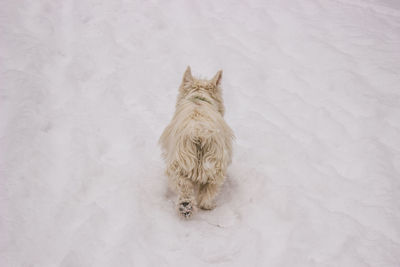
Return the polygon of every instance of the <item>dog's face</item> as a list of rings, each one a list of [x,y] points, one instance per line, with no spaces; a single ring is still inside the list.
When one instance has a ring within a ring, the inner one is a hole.
[[[179,89],[178,104],[182,99],[190,100],[195,102],[202,101],[206,102],[214,107],[224,116],[224,108],[222,98],[222,94],[220,86],[222,77],[222,70],[218,71],[217,73],[211,80],[197,79],[192,76],[190,67],[188,66],[184,74],[183,78],[182,83]]]

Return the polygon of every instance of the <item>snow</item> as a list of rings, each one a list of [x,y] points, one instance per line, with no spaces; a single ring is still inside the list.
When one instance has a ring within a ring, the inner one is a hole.
[[[400,266],[400,3],[394,0],[364,0],[189,1],[65,0],[20,1],[4,0],[0,5],[0,266],[121,266],[350,266]],[[194,74],[211,78],[219,68],[224,70],[223,84],[227,121],[236,134],[233,164],[214,211],[198,211],[192,220],[184,221],[177,216],[174,205],[175,197],[168,189],[157,140],[172,116],[179,83],[187,65],[191,65]]]

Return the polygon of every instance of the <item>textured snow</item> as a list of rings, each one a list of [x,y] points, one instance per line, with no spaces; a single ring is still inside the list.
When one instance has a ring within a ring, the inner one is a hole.
[[[30,1],[2,0],[0,7],[0,266],[83,266],[227,266],[400,266],[400,2],[393,0],[324,0],[314,1],[292,0],[260,1],[104,1],[100,0]],[[223,83],[227,121],[236,133],[234,156],[227,180],[217,201],[218,207],[212,211],[199,211],[190,222],[179,219],[175,211],[175,196],[168,190],[157,140],[172,116],[178,87],[187,64],[191,66],[194,74],[210,78],[219,68],[224,70]]]

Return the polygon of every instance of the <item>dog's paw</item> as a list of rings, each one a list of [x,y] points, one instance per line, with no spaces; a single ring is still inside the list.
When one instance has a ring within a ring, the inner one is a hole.
[[[203,202],[199,204],[199,207],[204,210],[211,210],[215,208],[216,206],[217,205],[213,202]]]
[[[179,213],[183,218],[188,219],[192,216],[194,209],[194,205],[189,201],[183,201],[179,203],[178,208]]]

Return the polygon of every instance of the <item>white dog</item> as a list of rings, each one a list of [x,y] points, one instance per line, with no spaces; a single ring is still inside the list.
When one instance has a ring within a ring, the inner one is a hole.
[[[223,119],[224,109],[220,85],[223,71],[219,71],[210,81],[193,78],[190,67],[187,67],[180,87],[176,105],[176,110],[171,122],[166,128],[160,138],[160,143],[163,150],[163,156],[166,162],[166,173],[169,178],[170,184],[178,194],[178,211],[184,218],[189,218],[197,205],[203,209],[211,209],[215,208],[214,199],[225,179],[227,167],[231,161],[233,132]]]

